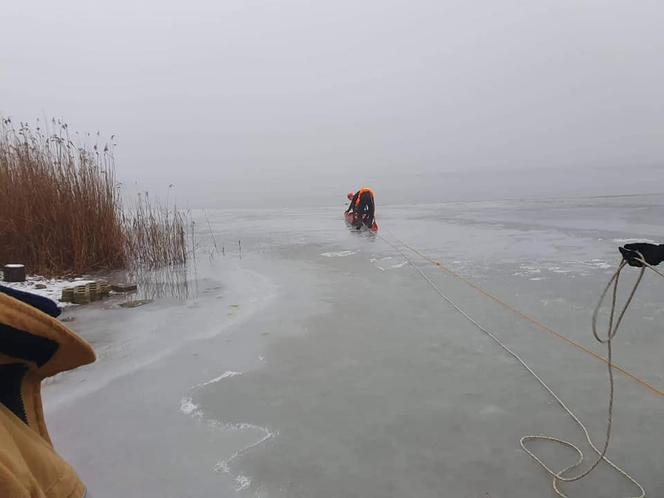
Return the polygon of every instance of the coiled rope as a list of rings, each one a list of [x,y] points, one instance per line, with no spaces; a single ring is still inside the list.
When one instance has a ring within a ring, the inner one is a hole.
[[[552,389],[523,359],[492,332],[483,326],[447,296],[433,280],[407,256],[399,246],[379,235],[379,238],[395,249],[408,263],[432,288],[441,298],[512,357],[527,370],[579,427],[583,433],[587,442],[597,456],[593,463],[585,470],[576,475],[570,476],[565,475],[582,465],[585,459],[584,455],[580,448],[571,442],[553,436],[543,435],[526,435],[520,439],[521,448],[552,478],[552,486],[558,497],[569,498],[559,488],[559,483],[578,481],[589,475],[603,461],[639,490],[639,494],[627,498],[645,498],[646,492],[638,481],[606,456],[610,442],[613,418],[614,386],[612,355],[612,341],[616,334],[624,316],[643,278],[647,267],[664,278],[663,274],[646,262],[640,253],[638,259],[642,266],[639,274],[620,313],[616,316],[617,296],[619,277],[627,262],[622,260],[606,286],[593,313],[592,324],[593,334],[597,341],[607,345],[607,360],[609,379],[609,395],[606,436],[601,451],[593,442],[586,426]],[[526,444],[531,441],[549,441],[572,449],[579,455],[576,462],[556,472],[544,463]],[[597,330],[597,320],[601,306],[612,287],[611,309],[606,337],[601,337]]]

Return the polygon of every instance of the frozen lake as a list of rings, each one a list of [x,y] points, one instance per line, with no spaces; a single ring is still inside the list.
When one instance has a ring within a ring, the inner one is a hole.
[[[597,444],[602,442],[607,401],[607,369],[600,361],[545,332],[409,250],[404,242],[547,326],[603,355],[590,332],[591,311],[619,259],[617,246],[628,239],[663,239],[664,195],[643,196],[378,207],[379,238],[347,228],[342,220],[341,209],[208,211],[196,213],[199,248],[196,265],[186,275],[187,291],[129,311],[97,305],[67,312],[75,317],[72,327],[93,344],[100,358],[95,365],[58,377],[45,388],[46,411],[54,443],[82,475],[93,496],[322,498],[355,497],[550,498],[551,481],[518,446],[522,435],[546,433],[581,443],[583,435],[526,371],[444,301],[404,258],[404,253],[457,304],[521,355],[584,420]],[[651,497],[664,495],[662,435],[664,399],[622,375],[616,375],[615,435],[608,455],[640,481]],[[614,345],[617,364],[664,391],[662,319],[664,281],[648,273]],[[570,497],[632,497],[639,493],[603,465],[585,481],[563,487]],[[575,461],[571,450],[534,445],[555,469]]]

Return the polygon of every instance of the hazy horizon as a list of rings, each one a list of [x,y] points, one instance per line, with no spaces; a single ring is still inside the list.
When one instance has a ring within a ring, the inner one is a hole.
[[[513,1],[380,1],[317,3],[294,0],[275,3],[256,1],[131,2],[123,0],[99,6],[81,0],[31,1],[9,4],[3,10],[0,92],[0,113],[19,121],[61,117],[75,130],[116,136],[117,177],[127,185],[140,185],[163,197],[172,183],[180,201],[193,207],[328,205],[363,184],[372,185],[385,203],[558,195],[606,195],[657,192],[664,179],[664,98],[664,63],[664,5],[654,1],[546,1],[531,3]]]

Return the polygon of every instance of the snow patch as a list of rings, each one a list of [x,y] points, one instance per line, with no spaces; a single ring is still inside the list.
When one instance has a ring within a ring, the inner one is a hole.
[[[203,413],[197,405],[193,403],[192,398],[188,397],[181,398],[180,406],[180,410],[183,414],[192,416],[193,417],[198,418],[202,417]]]
[[[368,261],[371,263],[377,268],[381,271],[385,271],[391,269],[397,269],[402,267],[409,263],[408,261],[404,261],[400,263],[390,265],[387,267],[381,265],[389,262],[394,257],[389,256],[376,259],[378,258],[372,258]]]
[[[234,475],[231,470],[230,466],[231,462],[246,452],[262,444],[266,441],[276,436],[277,433],[271,431],[267,428],[248,423],[242,423],[230,424],[211,418],[205,420],[205,414],[201,408],[193,402],[192,397],[182,397],[180,404],[180,411],[184,414],[203,421],[210,427],[221,430],[235,431],[235,430],[259,432],[260,436],[259,439],[252,443],[235,451],[231,456],[223,460],[218,461],[212,469],[216,472],[223,472],[234,478],[235,484],[234,489],[238,492],[246,489],[251,486],[251,480],[248,476],[241,474]],[[200,387],[214,383],[224,379],[241,375],[241,372],[237,372],[228,370],[218,377],[193,387]]]
[[[80,278],[70,279],[49,279],[38,276],[28,276],[25,282],[2,282],[2,285],[8,287],[18,290],[45,297],[54,301],[61,307],[76,306],[72,303],[66,303],[60,301],[62,290],[66,288],[96,282],[93,280]],[[44,288],[35,288],[36,285],[45,286]]]
[[[222,374],[221,375],[203,383],[199,384],[193,387],[201,387],[209,385],[220,381],[224,379],[233,377],[241,375],[241,372],[231,371],[227,371]]]
[[[383,271],[385,271],[385,268],[381,267],[377,262],[379,261],[375,258],[371,258],[369,261],[380,270]]]
[[[587,263],[591,266],[596,267],[602,269],[608,269],[612,267],[612,265],[606,262],[599,259],[594,259]]]
[[[236,484],[235,488],[234,488],[236,492],[239,492],[247,488],[251,485],[251,481],[247,476],[240,474],[235,477]]]
[[[613,239],[613,242],[615,242],[619,244],[619,245],[623,245],[629,243],[633,243],[644,242],[654,244],[658,244],[658,242],[648,239],[643,238],[641,239],[628,238],[624,239]]]
[[[328,257],[345,257],[356,253],[356,251],[343,250],[345,251],[329,252],[321,253],[321,256]]]
[[[224,426],[225,429],[230,430],[253,430],[263,433],[263,437],[251,444],[238,450],[229,457],[218,462],[213,469],[216,472],[223,472],[232,476],[230,466],[231,462],[248,451],[262,444],[266,441],[276,436],[277,434],[264,427],[246,423],[241,423],[239,424],[229,424]],[[245,486],[237,490],[244,489],[252,483],[247,477],[240,474],[240,475],[235,476],[236,483],[241,484],[246,484]]]
[[[574,270],[566,269],[562,269],[561,267],[557,266],[552,266],[548,267],[548,270],[554,273],[559,273],[561,274],[570,273]]]

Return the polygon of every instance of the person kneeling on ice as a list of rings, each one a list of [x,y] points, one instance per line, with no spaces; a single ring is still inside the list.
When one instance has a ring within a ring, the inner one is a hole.
[[[41,398],[41,380],[95,361],[95,354],[90,346],[55,318],[60,312],[54,302],[42,297],[0,286],[0,498],[83,498],[86,494],[86,489],[73,468],[56,453],[50,440],[43,413]]]
[[[377,228],[375,221],[375,203],[373,191],[371,189],[363,187],[354,194],[349,192],[347,196],[350,201],[348,208],[345,213],[347,214],[352,211],[353,215],[353,225],[359,229],[364,224],[375,232]]]

